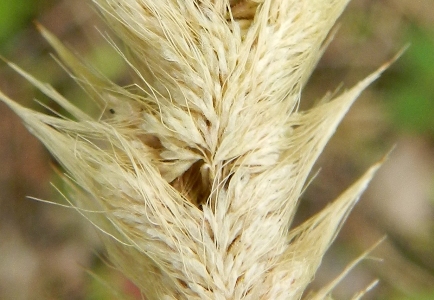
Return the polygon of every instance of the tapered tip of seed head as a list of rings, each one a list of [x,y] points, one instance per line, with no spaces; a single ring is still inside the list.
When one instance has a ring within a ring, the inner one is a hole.
[[[379,75],[387,69],[401,57],[407,50],[410,46],[410,44],[407,44],[401,48],[393,57],[384,63],[383,64],[378,70]]]
[[[41,32],[44,28],[41,23],[38,22],[40,21],[35,20],[33,21],[34,25],[39,32]]]
[[[10,62],[5,58],[5,57],[0,54],[0,60],[7,64]]]
[[[51,37],[51,35],[49,31],[40,23],[38,21],[34,21],[34,23],[36,28],[43,37],[47,40],[49,40],[49,37]]]

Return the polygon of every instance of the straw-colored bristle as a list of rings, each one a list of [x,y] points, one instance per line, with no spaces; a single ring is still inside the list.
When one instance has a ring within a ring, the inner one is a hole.
[[[71,114],[75,119],[48,116],[22,107],[1,93],[0,98],[21,117],[31,132],[39,138],[59,161],[81,191],[73,195],[76,205],[103,211],[104,219],[91,214],[87,216],[100,228],[111,259],[141,290],[150,299],[299,299],[316,272],[324,253],[336,235],[343,221],[378,167],[374,166],[330,206],[297,228],[290,227],[311,168],[354,100],[381,73],[381,69],[342,94],[307,111],[297,111],[302,89],[321,55],[329,32],[346,5],[348,0],[210,0],[206,1],[144,0],[94,0],[103,17],[128,48],[128,55],[122,55],[136,75],[135,89],[120,87],[94,72],[79,60],[41,25],[39,29],[69,69],[77,81],[103,110],[112,112],[95,119],[70,103],[49,86],[42,83],[14,65],[10,65]]]

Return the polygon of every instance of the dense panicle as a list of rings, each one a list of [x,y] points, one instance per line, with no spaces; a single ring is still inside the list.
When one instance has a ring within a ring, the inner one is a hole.
[[[311,281],[324,253],[334,238],[347,214],[364,189],[378,165],[371,169],[330,206],[297,228],[290,227],[301,194],[312,166],[342,118],[361,91],[377,77],[382,69],[334,99],[303,112],[297,111],[301,91],[323,51],[329,32],[348,1],[330,0],[299,1],[291,0],[216,0],[212,1],[94,0],[103,17],[129,49],[122,55],[135,74],[135,89],[121,87],[104,78],[78,59],[41,25],[40,30],[77,81],[101,108],[103,117],[95,118],[70,103],[49,86],[40,82],[12,63],[10,65],[72,115],[73,119],[48,116],[22,107],[1,93],[0,98],[21,117],[31,132],[41,140],[63,166],[75,185],[81,188],[71,196],[79,208],[92,208],[96,213],[86,215],[100,228],[112,261],[151,299],[298,299]]]

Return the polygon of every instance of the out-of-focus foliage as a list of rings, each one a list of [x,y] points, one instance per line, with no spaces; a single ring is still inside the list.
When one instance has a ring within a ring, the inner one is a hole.
[[[390,296],[386,296],[389,298],[383,298],[378,300],[430,300],[434,299],[434,292],[427,292],[425,293],[416,293],[412,295],[402,296],[403,295]]]
[[[23,27],[28,26],[28,22],[35,13],[36,1],[20,0],[2,0],[0,3],[0,44],[4,43]]]
[[[395,126],[401,130],[422,134],[434,135],[434,33],[431,28],[421,28],[413,25],[409,27],[404,35],[403,40],[407,40],[410,44],[408,51],[397,64],[401,69],[399,74],[389,82],[389,87],[385,94],[389,100],[388,107],[392,108],[391,114]]]

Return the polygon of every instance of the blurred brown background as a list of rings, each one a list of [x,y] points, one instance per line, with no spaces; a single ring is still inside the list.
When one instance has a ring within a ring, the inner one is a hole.
[[[327,147],[314,170],[321,170],[303,197],[297,222],[314,214],[346,188],[372,164],[395,148],[351,215],[325,259],[312,287],[314,289],[333,279],[346,265],[386,234],[387,239],[364,261],[347,276],[335,291],[335,299],[347,299],[355,292],[361,290],[376,278],[380,279],[378,286],[367,294],[363,299],[434,299],[434,237],[433,232],[434,176],[434,12],[432,0],[353,0],[341,18],[339,31],[320,63],[305,91],[302,105],[304,109],[315,103],[325,92],[334,90],[342,83],[344,88],[352,85],[388,60],[409,42],[411,48],[374,84],[358,100]],[[52,170],[55,163],[40,143],[27,132],[18,118],[4,105],[0,103],[0,299],[115,299],[103,281],[133,297],[135,289],[106,263],[98,238],[89,223],[72,210],[27,199],[31,196],[62,203],[63,199],[48,182],[63,188]],[[88,99],[50,56],[51,50],[31,23],[36,19],[114,81],[128,83],[126,67],[97,30],[105,32],[106,28],[89,1],[25,0],[0,0],[0,54],[42,80],[50,83],[70,99],[83,107]],[[12,98],[30,107],[38,107],[33,98],[54,105],[2,62],[0,68],[0,89]]]

